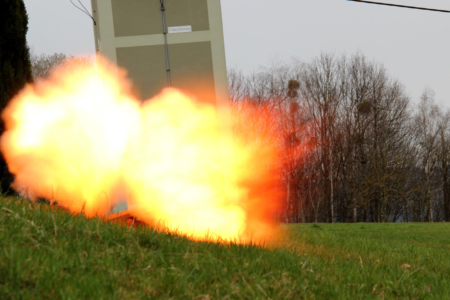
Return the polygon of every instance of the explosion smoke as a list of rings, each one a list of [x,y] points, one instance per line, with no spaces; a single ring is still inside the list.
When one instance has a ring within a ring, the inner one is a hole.
[[[112,205],[125,199],[140,219],[149,224],[162,221],[167,227],[203,240],[208,233],[212,239],[242,240],[250,234],[257,238],[263,237],[273,227],[269,217],[280,204],[279,180],[273,170],[279,166],[276,144],[273,136],[258,134],[256,128],[248,128],[235,135],[220,129],[216,106],[199,103],[175,89],[166,89],[158,96],[142,103],[134,98],[125,72],[98,58],[97,66],[93,67],[70,64],[53,72],[50,79],[26,86],[1,114],[7,128],[1,139],[1,150],[15,179],[12,186],[16,191],[56,201],[74,213],[82,212],[89,217],[109,215]],[[242,116],[232,113],[235,124],[243,121]]]

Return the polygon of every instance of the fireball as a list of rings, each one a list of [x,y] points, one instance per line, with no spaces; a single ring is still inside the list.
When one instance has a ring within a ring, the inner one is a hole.
[[[76,66],[71,63],[55,71],[49,80],[42,80],[26,86],[1,114],[7,128],[1,138],[1,150],[15,179],[12,186],[18,192],[33,199],[41,197],[57,203],[74,213],[82,213],[90,217],[107,217],[116,203],[125,202],[137,218],[150,225],[163,224],[168,229],[199,239],[246,241],[264,236],[274,227],[270,217],[279,206],[282,193],[276,192],[279,183],[274,171],[279,165],[277,144],[274,136],[265,134],[232,134],[232,130],[224,130],[217,116],[226,109],[235,125],[243,121],[242,116],[226,108],[199,102],[175,89],[166,89],[152,99],[141,102],[133,96],[131,83],[126,79],[126,73],[99,57],[95,66]],[[258,131],[253,128],[248,128],[253,133]]]

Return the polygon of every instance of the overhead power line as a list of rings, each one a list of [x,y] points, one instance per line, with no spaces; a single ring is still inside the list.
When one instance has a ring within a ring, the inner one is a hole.
[[[72,2],[72,0],[69,1],[72,3],[73,7],[74,6],[88,16],[93,20],[95,26],[96,24],[97,26],[95,19],[93,17],[82,3],[80,0],[78,0],[78,1],[83,8],[83,9],[79,7]]]
[[[420,7],[410,6],[395,4],[379,2],[370,1],[360,0],[346,0],[348,1],[364,3],[379,5],[389,6],[405,8],[421,10],[438,12],[449,13],[450,13],[450,11],[449,10],[445,10],[428,8]]]

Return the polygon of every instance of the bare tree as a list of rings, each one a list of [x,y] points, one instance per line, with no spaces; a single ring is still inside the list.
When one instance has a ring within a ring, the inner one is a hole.
[[[30,59],[31,59],[32,69],[32,75],[34,79],[48,79],[52,71],[59,67],[61,67],[70,62],[77,66],[82,66],[89,65],[93,63],[92,59],[88,57],[79,57],[69,56],[62,53],[57,53],[49,55],[45,54],[37,55],[32,51]]]
[[[438,106],[434,102],[434,92],[427,88],[422,94],[420,103],[418,109],[414,118],[415,122],[415,133],[416,141],[419,152],[419,168],[423,170],[424,178],[423,182],[424,186],[424,194],[425,202],[428,207],[427,212],[429,222],[433,222],[434,219],[433,212],[434,201],[433,200],[436,186],[436,182],[433,182],[433,174],[438,163],[439,138],[443,136],[441,135],[442,127],[439,123],[439,119],[441,112]]]
[[[289,63],[278,62],[274,65],[247,76],[235,71],[230,72],[229,77],[231,100],[234,107],[245,107],[246,102],[259,107],[245,120],[252,124],[258,124],[257,130],[273,130],[278,136],[278,141],[284,165],[279,174],[285,185],[285,213],[282,219],[287,222],[352,222],[365,221],[378,222],[450,220],[450,112],[444,114],[434,102],[432,91],[425,91],[419,106],[414,108],[399,81],[392,79],[382,65],[368,60],[364,55],[358,53],[349,57],[323,54],[309,62],[305,63],[294,60]],[[271,122],[265,121],[268,111],[273,117]]]
[[[322,174],[323,188],[326,192],[328,201],[327,218],[328,222],[335,222],[335,157],[334,139],[336,138],[335,132],[337,116],[344,94],[343,84],[345,81],[345,74],[342,62],[338,61],[333,55],[327,54],[323,54],[310,63],[303,65],[300,74],[300,95],[305,107],[311,115],[312,119],[311,123],[314,133],[317,138],[317,149],[319,156],[318,167]]]

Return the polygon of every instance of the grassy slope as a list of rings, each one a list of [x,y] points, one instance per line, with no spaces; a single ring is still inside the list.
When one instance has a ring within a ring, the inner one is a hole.
[[[23,201],[0,200],[0,299],[34,299],[56,299],[206,299],[239,298],[264,299],[304,298],[335,299],[415,298],[444,299],[450,294],[448,283],[450,267],[448,256],[450,226],[446,224],[402,224],[302,225],[288,226],[287,232],[289,236],[280,242],[284,249],[263,249],[259,247],[193,242],[179,236],[162,234],[143,228],[136,230],[94,219],[90,220],[58,211],[50,211],[46,205],[32,205]],[[411,264],[411,270],[401,269],[403,263]]]

